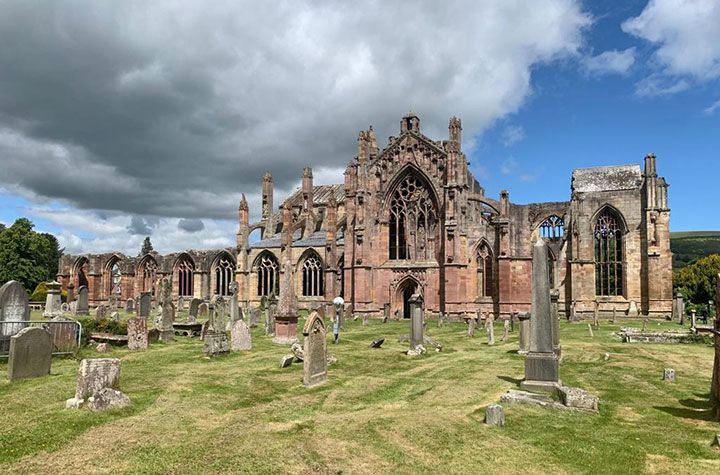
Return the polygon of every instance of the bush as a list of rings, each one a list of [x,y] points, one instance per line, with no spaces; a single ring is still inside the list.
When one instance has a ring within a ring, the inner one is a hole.
[[[106,333],[118,335],[127,335],[127,324],[122,322],[117,322],[113,320],[107,319],[96,320],[92,317],[76,318],[76,320],[82,325],[83,336],[82,334],[83,344],[87,344],[88,337],[92,333]]]
[[[37,302],[45,302],[47,294],[46,283],[42,282],[38,284],[30,297],[30,301]]]

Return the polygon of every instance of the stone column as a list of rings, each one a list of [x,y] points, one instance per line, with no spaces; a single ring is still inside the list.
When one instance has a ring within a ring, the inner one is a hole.
[[[530,314],[527,312],[518,312],[517,316],[519,323],[519,348],[518,353],[523,355],[528,353],[529,349],[530,331]]]
[[[419,294],[414,294],[409,298],[409,303],[411,307],[410,314],[411,312],[411,335],[410,342],[411,350],[415,350],[418,346],[423,344],[424,341],[423,336],[423,297]]]
[[[554,351],[558,356],[561,354],[559,338],[560,327],[559,322],[559,314],[558,310],[559,300],[559,289],[553,289],[550,291],[551,311],[551,315],[553,326],[553,347]]]
[[[532,317],[530,321],[530,329],[531,335],[529,352],[525,360],[525,378],[521,383],[521,388],[527,390],[555,393],[560,385],[559,378],[559,359],[554,350],[554,335],[550,299],[550,289],[548,269],[548,250],[544,239],[538,239],[533,248],[532,287]]]
[[[272,341],[277,344],[291,344],[297,342],[297,324],[298,320],[297,303],[293,274],[293,265],[290,260],[286,260],[283,267],[283,272],[281,276],[279,299],[276,318],[275,316],[275,336]]]
[[[42,315],[47,318],[52,318],[58,316],[62,316],[61,303],[61,284],[56,281],[46,283],[47,292],[45,309]]]

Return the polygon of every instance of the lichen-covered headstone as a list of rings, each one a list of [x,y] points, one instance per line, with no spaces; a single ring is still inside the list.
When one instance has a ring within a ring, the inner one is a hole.
[[[86,399],[104,388],[110,388],[117,389],[119,386],[120,370],[121,364],[120,359],[112,358],[97,358],[95,359],[83,359],[80,364],[78,372],[75,397],[66,402],[66,407],[78,407]]]
[[[502,342],[506,342],[507,341],[509,337],[510,325],[510,320],[506,318],[503,322],[503,331]]]
[[[324,323],[318,312],[314,311],[308,317],[303,329],[304,341],[303,380],[303,384],[307,387],[309,387],[321,384],[327,380],[326,332]]]
[[[468,325],[467,336],[470,337],[474,337],[475,333],[475,328],[476,322],[474,318],[469,318],[468,321]]]
[[[665,368],[663,374],[663,380],[671,382],[675,382],[675,370],[671,368]]]
[[[244,351],[252,349],[252,341],[249,328],[246,322],[242,320],[237,320],[232,324],[231,331],[231,351]]]
[[[8,379],[11,381],[20,379],[40,377],[49,374],[51,365],[51,360],[53,348],[53,339],[51,334],[45,329],[38,327],[25,328],[15,335],[11,337],[8,365]]]
[[[107,312],[107,307],[103,304],[101,304],[96,307],[95,312],[95,320],[101,320],[105,318],[106,318]]]
[[[175,308],[172,299],[172,286],[168,278],[162,278],[160,283],[159,294],[159,300],[161,307],[161,314],[157,328],[160,332],[160,341],[174,341],[174,331],[173,324],[175,313]]]
[[[109,311],[112,315],[113,312],[117,312],[119,308],[119,296],[116,294],[111,294],[108,299],[108,305]]]
[[[28,294],[20,283],[16,281],[9,281],[0,287],[0,322],[5,322],[0,325],[0,344],[7,344],[7,340],[27,326],[27,322],[30,318],[30,311]]]
[[[211,356],[229,352],[230,348],[225,327],[226,301],[223,297],[218,297],[215,301],[210,310],[211,314],[208,322],[207,329],[203,338],[204,344],[203,351],[206,355]]]
[[[504,411],[503,407],[497,404],[491,404],[486,408],[485,417],[485,423],[492,426],[503,427],[505,423],[505,418]]]
[[[147,320],[139,317],[131,318],[127,321],[128,349],[133,350],[142,350],[148,348],[148,341]]]

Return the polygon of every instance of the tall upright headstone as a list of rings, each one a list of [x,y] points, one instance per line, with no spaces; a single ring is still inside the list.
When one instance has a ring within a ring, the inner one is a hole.
[[[110,313],[117,312],[119,308],[119,296],[116,294],[111,294],[108,299],[108,305],[109,311]]]
[[[485,322],[486,327],[488,343],[491,346],[495,344],[494,329],[494,315],[491,311],[486,318],[486,324]]]
[[[78,294],[76,310],[76,315],[89,315],[88,289],[85,285],[78,287]]]
[[[532,286],[532,316],[530,320],[530,348],[525,360],[525,378],[521,383],[521,388],[528,390],[555,393],[559,387],[559,359],[553,348],[554,336],[550,302],[550,288],[548,268],[548,248],[544,240],[540,237],[533,247]]]
[[[277,311],[278,303],[277,299],[273,293],[268,300],[268,307],[266,316],[265,327],[265,331],[267,336],[274,336],[275,328],[275,319]]]
[[[138,317],[146,319],[150,317],[152,302],[152,297],[151,292],[142,292],[140,296],[138,308]]]
[[[2,345],[4,350],[8,349],[10,343],[9,338],[17,333],[27,326],[26,322],[30,320],[30,311],[28,294],[20,283],[16,281],[9,281],[0,287],[0,345]]]
[[[424,340],[423,335],[423,298],[421,294],[417,293],[412,295],[409,299],[411,318],[411,325],[410,348],[411,350],[415,350],[419,346],[423,345]]]
[[[204,345],[203,350],[206,355],[211,356],[229,352],[230,348],[229,343],[225,329],[226,326],[225,321],[226,307],[227,303],[223,297],[217,297],[212,305],[210,305],[210,317],[207,325],[207,329],[203,337]]]
[[[197,319],[199,312],[199,306],[202,302],[202,300],[198,298],[193,298],[190,303],[188,314],[189,318],[187,319],[193,321]]]
[[[308,317],[303,328],[304,342],[303,371],[303,383],[306,387],[310,387],[321,384],[327,380],[327,375],[326,332],[325,325],[323,320],[317,311],[312,311]]]
[[[252,349],[252,340],[250,330],[247,324],[244,320],[237,320],[231,323],[231,351],[246,351]]]
[[[46,284],[47,291],[45,309],[42,315],[47,318],[53,318],[57,316],[62,316],[61,303],[61,284],[55,280]]]
[[[160,332],[159,337],[160,341],[174,341],[174,330],[173,326],[174,316],[174,306],[172,300],[172,289],[171,284],[167,278],[163,278],[160,283],[159,302],[161,306],[161,313],[157,328]]]
[[[239,286],[236,281],[229,282],[229,309],[230,321],[231,323],[241,319],[239,304],[238,299],[238,294]]]
[[[50,373],[51,360],[53,348],[53,339],[51,334],[45,329],[38,327],[30,327],[22,330],[11,338],[8,366],[8,379],[11,381],[18,379],[32,378],[44,376]]]
[[[128,345],[128,349],[133,350],[142,350],[148,348],[148,338],[147,319],[139,317],[136,317],[128,319],[127,324]]]
[[[294,266],[290,260],[286,260],[283,266],[277,314],[275,318],[275,335],[272,341],[279,344],[291,344],[297,341],[297,331],[298,313],[297,300],[293,276],[294,270]]]

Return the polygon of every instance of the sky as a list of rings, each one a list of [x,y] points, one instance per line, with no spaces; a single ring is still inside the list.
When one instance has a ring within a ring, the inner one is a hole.
[[[259,215],[261,177],[266,170],[274,175],[276,205],[299,185],[303,167],[312,165],[316,184],[342,183],[344,169],[357,153],[357,132],[373,124],[382,148],[390,135],[398,135],[400,118],[412,109],[421,119],[421,131],[435,140],[447,139],[448,118],[462,118],[464,148],[471,169],[491,197],[507,188],[514,203],[569,200],[571,170],[581,167],[641,163],[648,152],[656,153],[658,172],[668,180],[672,231],[720,230],[717,166],[720,143],[720,0],[577,0],[359,1],[125,1],[121,2],[0,0],[0,208],[0,222],[8,225],[21,216],[34,221],[37,230],[54,233],[68,254],[120,251],[136,256],[146,235],[159,252],[233,246],[237,229],[237,207],[242,192],[249,198],[252,219]]]

